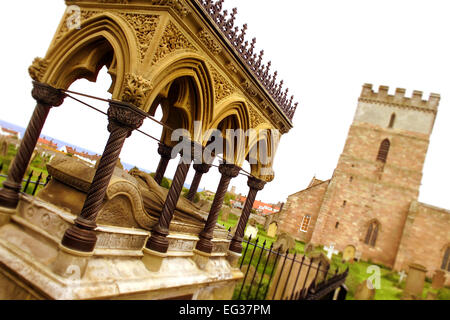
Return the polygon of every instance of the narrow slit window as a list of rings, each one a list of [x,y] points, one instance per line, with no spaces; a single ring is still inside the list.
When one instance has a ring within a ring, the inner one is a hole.
[[[394,128],[395,123],[396,119],[396,115],[394,112],[391,116],[389,124],[389,128]]]
[[[385,139],[381,144],[379,150],[377,158],[377,160],[382,162],[385,163],[386,163],[388,155],[390,148],[390,141],[387,139]]]

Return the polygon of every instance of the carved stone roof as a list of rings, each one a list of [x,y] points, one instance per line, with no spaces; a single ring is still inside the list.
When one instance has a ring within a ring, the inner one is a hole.
[[[212,1],[214,0],[192,0],[201,5],[205,12],[213,21],[222,35],[235,50],[238,56],[244,64],[262,86],[272,97],[278,106],[288,118],[292,121],[293,117],[298,106],[298,102],[294,103],[294,96],[289,97],[289,88],[283,89],[284,81],[277,82],[278,73],[276,70],[273,74],[270,70],[271,66],[270,60],[266,65],[262,63],[264,54],[264,50],[260,51],[258,55],[255,51],[256,38],[253,38],[251,43],[245,39],[246,35],[247,25],[245,23],[241,29],[235,25],[235,21],[237,12],[237,8],[233,9],[229,16],[227,10],[222,10],[224,0]]]

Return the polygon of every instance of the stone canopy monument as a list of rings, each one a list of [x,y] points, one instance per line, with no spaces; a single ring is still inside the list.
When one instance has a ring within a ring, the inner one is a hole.
[[[34,86],[32,94],[37,104],[0,194],[0,299],[231,299],[235,284],[244,276],[235,264],[241,255],[244,232],[256,194],[275,178],[272,167],[277,133],[286,134],[292,127],[292,121],[297,105],[270,71],[270,63],[263,64],[263,51],[259,55],[255,52],[255,39],[250,43],[245,39],[246,25],[241,29],[235,25],[236,8],[231,15],[221,9],[223,1],[202,0],[172,1],[138,0],[129,1],[67,0],[68,9],[64,15],[44,58],[36,58],[29,70]],[[96,80],[99,71],[105,65],[112,80],[108,113],[110,135],[97,167],[72,158],[56,158],[47,168],[52,177],[51,182],[35,197],[21,193],[21,182],[47,117],[53,107],[61,107],[66,98],[71,97],[67,90],[78,79]],[[190,161],[180,161],[169,190],[160,187],[168,163],[176,157],[175,147],[179,141],[172,141],[171,136],[176,129],[183,129],[189,133],[189,147],[207,150],[209,139],[195,131],[194,123],[200,123],[203,132],[216,128],[222,136],[224,150],[228,150],[231,140],[225,133],[228,129],[247,131],[253,129],[257,134],[239,141],[233,153],[225,152],[219,170],[221,177],[209,213],[192,203],[203,175],[211,171],[211,163],[196,154]],[[159,106],[163,112],[163,130],[157,150],[160,161],[154,178],[138,169],[127,173],[117,165],[122,148],[128,137],[141,127],[145,118],[152,118]],[[216,223],[231,180],[243,172],[241,168],[245,160],[250,162],[251,172],[247,173],[249,193],[233,238],[229,240],[227,230]],[[179,197],[193,160],[195,173],[187,199]],[[269,162],[252,157],[264,144]]]

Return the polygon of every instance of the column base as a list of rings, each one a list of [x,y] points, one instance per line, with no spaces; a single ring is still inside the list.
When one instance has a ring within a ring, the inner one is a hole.
[[[12,209],[5,207],[0,207],[0,226],[6,225],[10,220],[12,215],[13,215],[16,213],[16,209]]]
[[[197,265],[199,269],[204,270],[205,270],[208,263],[212,255],[210,253],[206,253],[202,251],[195,249],[193,251],[194,253],[193,260]]]
[[[83,229],[76,225],[74,225],[67,229],[63,237],[62,241],[62,245],[67,248],[68,248],[77,252],[92,253],[94,250],[97,241],[97,237],[95,231]]]
[[[11,209],[15,209],[17,206],[20,198],[20,194],[21,186],[20,184],[11,183],[7,181],[3,182],[3,187],[4,188],[0,189],[0,206],[3,207]]]
[[[83,277],[87,267],[89,259],[93,256],[93,252],[89,253],[73,250],[64,246],[60,243],[58,254],[56,259],[52,266],[52,270],[57,274],[65,278],[68,278],[75,281],[81,281],[82,277]]]
[[[231,267],[236,268],[238,268],[238,264],[239,260],[242,256],[242,254],[234,252],[230,250],[229,249],[227,257],[227,261],[230,263]]]
[[[142,259],[142,261],[148,270],[152,272],[158,272],[161,268],[163,261],[167,256],[167,254],[165,253],[161,253],[144,247],[143,251],[144,255]]]

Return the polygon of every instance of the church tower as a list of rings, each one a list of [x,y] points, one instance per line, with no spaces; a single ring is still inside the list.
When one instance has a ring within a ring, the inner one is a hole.
[[[362,258],[393,267],[411,202],[418,199],[424,163],[440,99],[439,94],[431,94],[428,100],[423,100],[421,91],[414,91],[411,98],[405,97],[405,89],[397,89],[394,96],[388,94],[389,88],[381,85],[376,93],[370,84],[364,84],[353,123],[350,128],[346,143],[335,171],[323,199],[311,240],[312,243],[326,245],[334,244],[341,253],[345,248],[351,248],[362,253]]]

